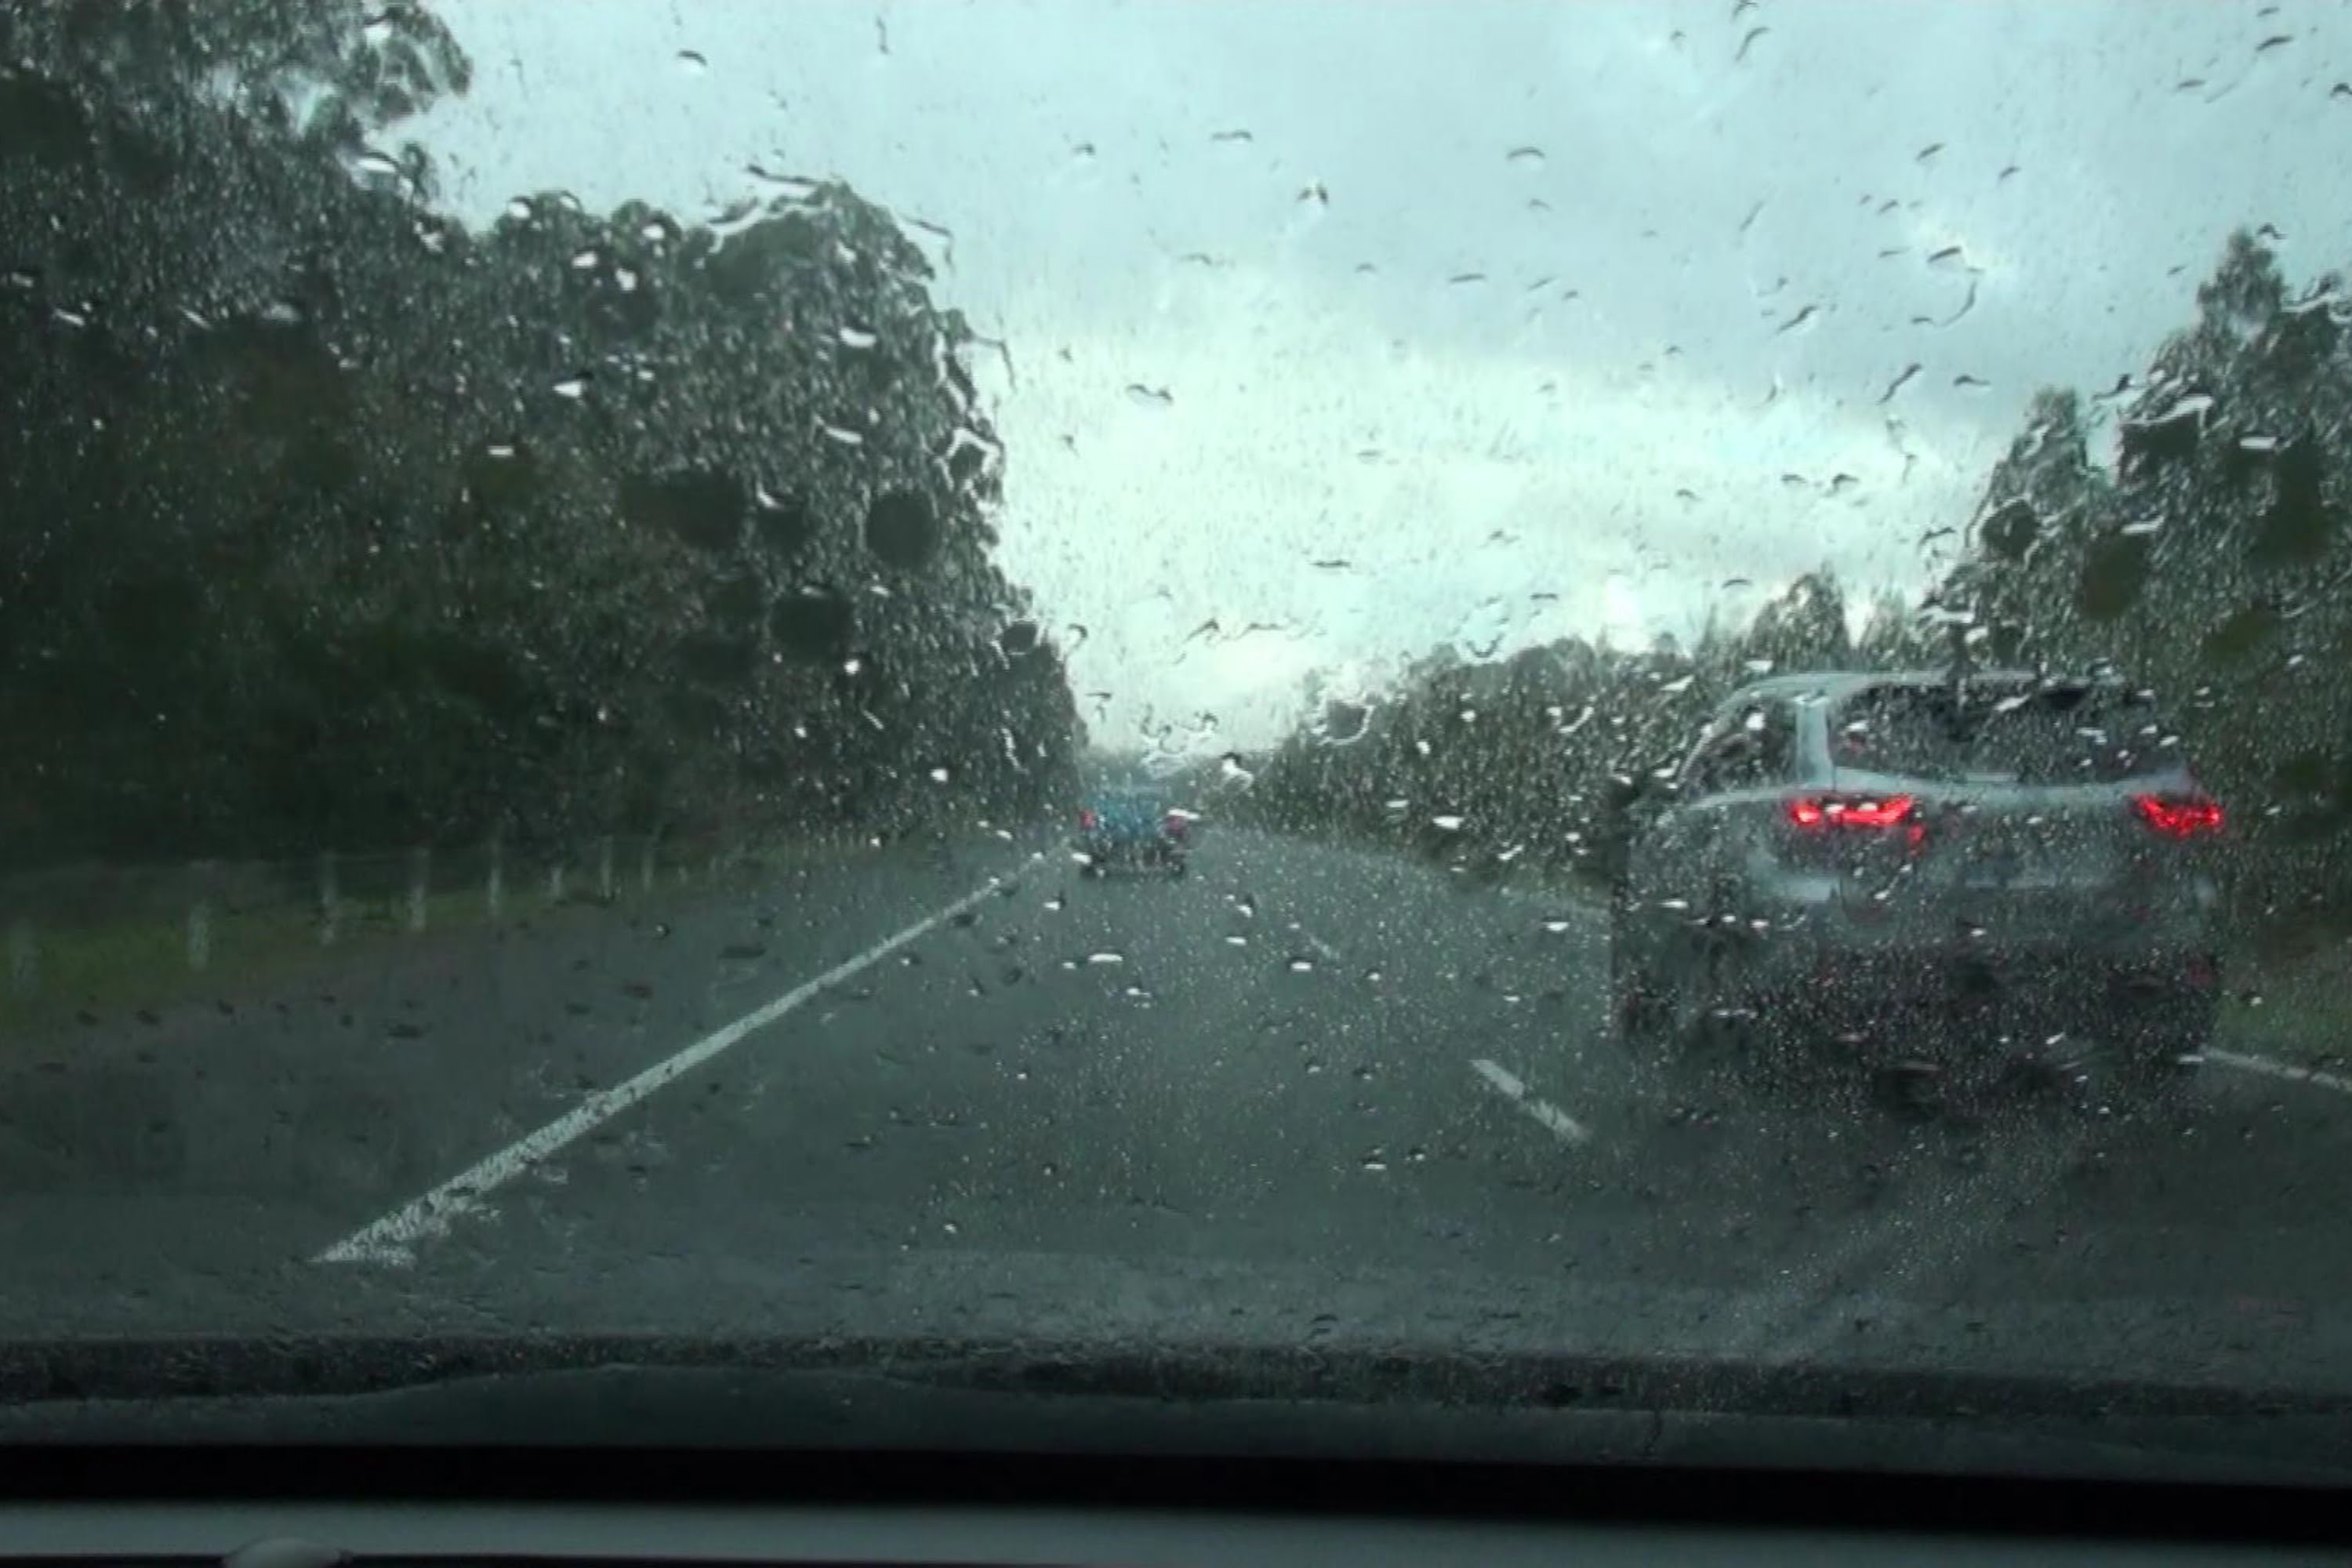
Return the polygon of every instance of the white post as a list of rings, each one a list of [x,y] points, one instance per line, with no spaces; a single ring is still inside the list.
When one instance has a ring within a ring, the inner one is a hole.
[[[208,969],[212,949],[213,911],[210,899],[200,889],[190,905],[187,916],[185,938],[186,961],[191,973],[201,973]]]
[[[564,895],[565,868],[562,862],[559,861],[550,866],[548,876],[548,900],[551,904],[561,904]]]
[[[29,918],[20,916],[11,921],[8,930],[8,952],[12,987],[19,995],[30,995],[38,989],[38,948],[35,929]]]
[[[412,934],[423,933],[426,928],[430,879],[430,847],[419,846],[411,849],[408,861],[407,928]]]
[[[489,861],[486,890],[486,900],[488,917],[494,923],[501,918],[503,899],[503,873],[502,839],[494,834],[488,845]]]
[[[320,918],[319,933],[321,945],[334,945],[340,935],[340,903],[336,857],[331,850],[320,855],[318,869],[319,911]]]
[[[656,841],[649,836],[642,846],[640,864],[640,885],[642,892],[650,893],[655,889],[656,871]]]
[[[598,882],[600,899],[606,903],[612,902],[615,897],[614,876],[614,848],[613,837],[608,835],[599,839]]]

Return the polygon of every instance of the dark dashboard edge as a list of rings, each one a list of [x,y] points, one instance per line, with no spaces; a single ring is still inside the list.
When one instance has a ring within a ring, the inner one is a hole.
[[[1498,1519],[1633,1527],[1664,1525],[2183,1542],[2333,1542],[2352,1541],[2352,1496],[2336,1489],[1997,1477],[1933,1477],[1813,1470],[1527,1466],[1389,1460],[1218,1459],[965,1452],[452,1447],[94,1447],[10,1449],[0,1469],[0,1505],[242,1502],[590,1503],[606,1506],[1062,1507],[1435,1520]]]

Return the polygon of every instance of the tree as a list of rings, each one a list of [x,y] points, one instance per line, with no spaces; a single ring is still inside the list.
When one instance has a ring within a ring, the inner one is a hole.
[[[356,139],[465,81],[464,59],[422,12],[308,0],[295,5],[0,6],[17,66],[0,75],[0,724],[21,742],[0,798],[20,853],[223,854],[478,835],[856,823],[881,832],[1026,810],[1050,797],[1075,763],[1076,717],[1059,655],[991,560],[1003,455],[962,366],[969,331],[929,301],[928,265],[887,214],[836,184],[772,202],[718,234],[636,204],[599,218],[560,195],[519,200],[488,233],[471,234],[432,209],[423,161],[355,154]]]

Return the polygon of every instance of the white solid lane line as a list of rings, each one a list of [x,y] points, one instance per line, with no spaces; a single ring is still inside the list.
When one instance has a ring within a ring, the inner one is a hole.
[[[1470,1065],[1480,1078],[1564,1142],[1579,1146],[1590,1141],[1591,1134],[1589,1129],[1558,1108],[1531,1094],[1524,1081],[1491,1059],[1474,1059]]]
[[[817,994],[863,970],[996,892],[1001,884],[994,878],[987,884],[611,1089],[591,1095],[583,1104],[319,1253],[314,1263],[407,1263],[417,1242],[445,1234],[455,1220],[481,1207],[488,1194],[577,1139],[797,1008]]]
[[[2352,1079],[2330,1072],[2297,1067],[2265,1057],[2209,1047],[2201,1054],[2206,1061],[2292,1082],[2305,1084],[2352,1095]]]

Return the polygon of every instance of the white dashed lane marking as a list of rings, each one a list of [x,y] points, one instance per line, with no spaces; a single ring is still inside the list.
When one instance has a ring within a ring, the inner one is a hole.
[[[2210,1063],[2342,1093],[2352,1094],[2352,1078],[2326,1071],[2298,1067],[2265,1057],[2209,1047],[2202,1055],[2204,1060]]]
[[[1591,1139],[1591,1130],[1557,1107],[1532,1094],[1522,1080],[1495,1061],[1481,1058],[1469,1063],[1475,1073],[1489,1085],[1553,1134],[1570,1145],[1582,1145]]]

